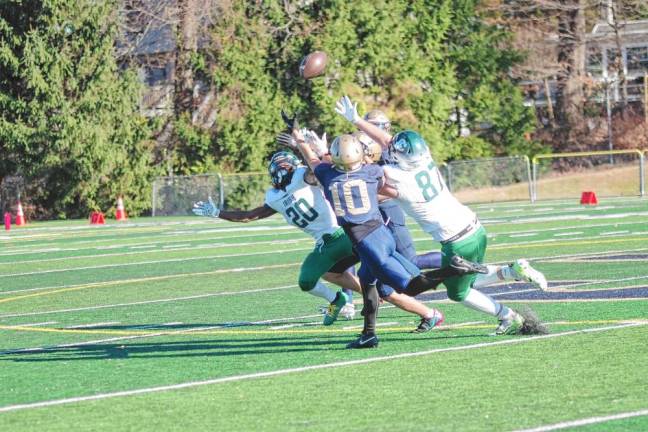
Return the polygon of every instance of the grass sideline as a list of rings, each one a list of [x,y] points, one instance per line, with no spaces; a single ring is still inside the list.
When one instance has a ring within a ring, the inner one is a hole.
[[[379,334],[382,343],[377,350],[349,351],[343,347],[359,330],[362,320],[340,321],[328,329],[319,325],[318,300],[299,291],[295,284],[298,265],[313,243],[277,218],[245,225],[191,218],[147,218],[92,228],[81,222],[33,224],[0,237],[0,428],[4,430],[200,430],[329,430],[339,426],[349,430],[516,430],[646,409],[645,392],[647,380],[648,300],[641,287],[648,287],[647,200],[610,198],[596,207],[582,207],[571,201],[474,205],[489,234],[488,262],[506,262],[520,256],[532,258],[564,298],[533,300],[534,288],[524,284],[511,284],[491,292],[516,308],[529,304],[550,326],[552,338],[490,337],[495,321],[437,297],[432,302],[447,314],[447,326],[422,335],[409,334],[418,319],[394,308],[381,308]],[[576,427],[580,430],[648,430],[648,417],[642,416]],[[422,231],[411,227],[419,250],[438,248]],[[31,404],[78,397],[79,401],[37,408]],[[606,300],[588,298],[591,292],[618,295]],[[118,392],[122,396],[90,400],[84,399]],[[166,391],[129,394],[166,386]],[[576,302],[569,293],[585,295]]]

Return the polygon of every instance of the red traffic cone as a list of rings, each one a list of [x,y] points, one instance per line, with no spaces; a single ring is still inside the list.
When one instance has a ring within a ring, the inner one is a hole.
[[[90,224],[95,225],[102,225],[106,222],[105,221],[103,213],[99,212],[100,211],[96,211],[91,214],[90,220]]]
[[[117,207],[116,211],[115,218],[118,221],[122,221],[127,219],[127,216],[125,211],[123,201],[123,199],[120,195],[117,200]]]
[[[22,226],[26,224],[24,215],[21,203],[22,202],[18,201],[17,206],[17,213],[15,223],[16,226]]]
[[[595,192],[591,191],[585,191],[583,192],[582,193],[580,203],[586,205],[594,205],[598,204],[598,201]]]
[[[11,215],[9,212],[5,212],[4,217],[4,222],[5,230],[8,231],[11,229]]]

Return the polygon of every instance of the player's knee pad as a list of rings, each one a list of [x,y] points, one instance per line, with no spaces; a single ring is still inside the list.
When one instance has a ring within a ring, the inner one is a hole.
[[[301,290],[307,292],[307,291],[311,291],[316,285],[319,279],[315,279],[303,277],[300,276],[299,281],[298,279],[298,284]]]
[[[469,286],[465,288],[455,289],[448,289],[447,292],[448,298],[453,301],[458,302],[462,302],[467,296],[470,290]]]

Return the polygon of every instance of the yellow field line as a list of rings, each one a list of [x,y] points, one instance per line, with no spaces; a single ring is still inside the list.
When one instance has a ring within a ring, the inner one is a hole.
[[[359,328],[307,329],[287,329],[265,330],[235,330],[231,329],[215,330],[194,330],[190,332],[186,330],[174,331],[155,331],[155,329],[139,330],[101,330],[67,329],[39,327],[15,326],[0,326],[0,330],[27,332],[56,333],[103,335],[133,336],[154,334],[158,336],[195,335],[269,335],[292,334],[322,334],[358,332]],[[648,321],[639,319],[629,320],[595,320],[561,321],[546,323],[548,325],[601,325],[631,323],[643,323]],[[438,330],[463,329],[475,329],[492,328],[494,324],[472,324],[449,328],[439,327]],[[413,326],[394,326],[390,327],[380,327],[380,332],[390,332],[411,331]]]
[[[241,271],[235,267],[231,269],[221,269],[204,272],[198,272],[156,276],[109,281],[86,284],[73,287],[43,291],[37,293],[15,296],[3,299],[0,299],[0,303],[4,303],[11,302],[23,299],[44,296],[58,293],[82,290],[92,288],[96,288],[115,285],[164,280],[194,276],[199,276]],[[287,264],[279,264],[264,266],[257,268],[249,268],[249,271],[265,270],[270,269],[288,267],[300,265],[300,263],[289,263]]]

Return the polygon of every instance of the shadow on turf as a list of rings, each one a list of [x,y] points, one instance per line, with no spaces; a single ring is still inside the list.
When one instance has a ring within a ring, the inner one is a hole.
[[[143,359],[166,358],[240,356],[270,354],[346,350],[346,344],[355,338],[355,334],[349,334],[347,338],[336,335],[318,335],[316,339],[312,338],[286,337],[276,337],[261,339],[215,339],[204,341],[121,344],[98,344],[67,347],[53,347],[21,352],[5,352],[0,355],[0,361],[25,362],[53,362],[64,361],[126,359],[132,358]],[[437,333],[428,335],[414,335],[410,337],[385,337],[382,342],[391,344],[406,341],[428,341],[467,338],[483,338],[485,334],[455,335],[450,336]],[[401,333],[391,333],[390,336],[396,335]]]

